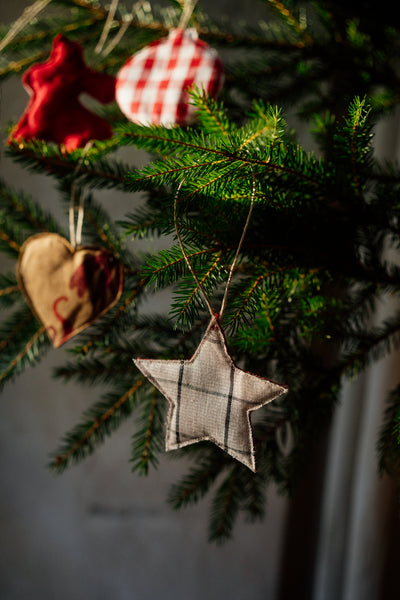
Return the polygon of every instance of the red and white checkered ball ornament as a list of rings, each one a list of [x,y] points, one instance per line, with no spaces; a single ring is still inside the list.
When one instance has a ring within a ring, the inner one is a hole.
[[[138,124],[172,126],[176,124],[183,125],[191,122],[194,118],[196,108],[189,103],[188,89],[194,85],[207,92],[209,96],[215,98],[221,90],[224,78],[223,65],[216,51],[198,37],[197,31],[191,27],[187,29],[173,29],[168,36],[152,43],[131,57],[120,70],[117,76],[116,91],[116,100],[121,110],[128,119]]]

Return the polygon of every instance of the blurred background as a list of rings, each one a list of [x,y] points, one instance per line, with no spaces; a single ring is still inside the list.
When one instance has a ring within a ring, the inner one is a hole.
[[[52,378],[52,369],[62,362],[63,349],[51,350],[39,366],[24,373],[1,394],[0,445],[0,600],[191,600],[228,598],[234,600],[389,600],[399,598],[395,586],[400,537],[397,497],[392,481],[378,478],[375,451],[376,436],[382,418],[384,397],[399,374],[399,354],[376,364],[359,380],[347,384],[330,432],[294,499],[281,498],[272,486],[269,493],[267,516],[261,524],[238,523],[232,540],[220,547],[207,542],[208,500],[175,513],[166,502],[169,487],[187,467],[171,453],[163,457],[158,469],[145,478],[131,473],[129,458],[132,424],[128,419],[94,455],[62,475],[55,475],[47,469],[48,455],[57,448],[64,433],[76,424],[83,410],[99,398],[99,390],[60,384]],[[3,143],[0,152],[0,173],[9,184],[32,195],[66,223],[50,178],[31,174],[6,158]],[[10,121],[16,121],[24,110],[28,98],[19,80],[14,78],[2,84],[0,114],[2,135]],[[380,125],[375,142],[380,157],[400,157],[399,120],[396,115]],[[201,0],[207,10],[220,11],[230,18],[246,18],[247,1]],[[112,194],[113,215],[117,219],[140,202],[140,197]],[[2,23],[12,22],[23,10],[27,2],[0,0]],[[131,161],[140,166],[148,159],[143,153],[129,149]],[[154,303],[148,308],[168,311],[168,297],[160,295],[161,306]],[[108,192],[99,195],[107,208]],[[3,264],[4,271],[15,269],[15,264]],[[252,2],[250,15],[256,16]]]

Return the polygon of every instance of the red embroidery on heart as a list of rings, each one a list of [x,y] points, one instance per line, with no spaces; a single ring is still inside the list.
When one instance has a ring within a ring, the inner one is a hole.
[[[73,329],[73,325],[69,319],[68,318],[64,318],[58,311],[58,305],[60,301],[68,301],[68,297],[64,296],[61,296],[54,301],[53,306],[53,311],[58,321],[60,321],[62,324],[64,332],[64,336],[66,336],[71,333]]]
[[[55,339],[57,334],[55,327],[51,325],[47,327],[47,333],[53,343]]]
[[[106,278],[105,284],[108,288],[114,279],[114,274],[113,267],[115,266],[110,263],[110,257],[102,253],[98,253],[94,258],[95,262],[99,267],[99,268],[103,270]],[[110,264],[112,265],[110,268]]]
[[[103,252],[100,252],[94,256],[86,257],[84,261],[75,271],[71,277],[69,284],[69,287],[72,291],[76,286],[78,297],[81,298],[89,287],[89,283],[94,273],[101,271],[100,275],[103,281],[105,278],[103,285],[108,288],[112,283],[114,281],[115,275],[114,269],[115,265],[108,255]]]
[[[73,274],[71,278],[69,283],[69,287],[71,290],[77,286],[77,291],[78,297],[82,297],[87,287],[86,275],[85,270],[84,264],[81,264],[76,270]]]

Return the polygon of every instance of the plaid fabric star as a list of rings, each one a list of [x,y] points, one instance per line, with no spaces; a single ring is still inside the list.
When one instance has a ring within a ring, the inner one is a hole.
[[[256,470],[254,445],[250,419],[250,413],[275,399],[288,390],[286,387],[243,371],[234,364],[228,352],[224,335],[216,319],[213,317],[193,357],[189,360],[157,360],[135,359],[134,363],[150,381],[170,402],[166,440],[167,451],[205,440],[211,441],[252,470]]]

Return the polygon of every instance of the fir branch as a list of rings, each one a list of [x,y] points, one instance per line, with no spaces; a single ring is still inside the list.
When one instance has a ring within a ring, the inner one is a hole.
[[[202,292],[197,285],[194,288],[192,293],[188,296],[184,305],[179,311],[179,317],[178,322],[184,315],[188,309],[189,306],[196,294]],[[221,261],[221,256],[217,256],[217,257],[207,271],[199,281],[200,285],[203,286],[209,278]]]
[[[21,373],[25,367],[32,365],[39,360],[44,352],[48,349],[50,342],[44,326],[40,325],[29,309],[24,307],[21,311],[17,311],[7,322],[2,325],[0,332],[0,339],[2,340],[0,346],[0,387],[2,388],[6,383],[14,378],[16,374]]]
[[[257,472],[248,474],[246,478],[242,472],[243,484],[243,496],[241,504],[241,511],[245,516],[248,522],[253,523],[257,520],[261,520],[265,517],[266,511],[266,488],[270,480],[270,473],[272,469],[270,469],[269,461],[264,461],[265,464],[259,459],[257,463]]]
[[[237,463],[231,467],[230,472],[218,489],[214,497],[213,502],[209,527],[209,540],[221,544],[230,538],[232,530],[240,509],[242,490],[240,484],[240,467]]]
[[[115,134],[119,136],[121,145],[134,144],[152,152],[156,151],[163,154],[174,154],[180,151],[189,151],[211,152],[225,157],[226,153],[210,146],[202,133],[195,130],[186,130],[176,127],[169,129],[159,126],[143,126],[131,123],[120,125]]]
[[[133,400],[136,393],[145,381],[144,378],[140,378],[130,388],[121,395],[113,393],[108,398],[96,405],[84,415],[87,419],[82,425],[78,426],[65,436],[64,443],[60,450],[55,454],[49,467],[61,473],[68,467],[71,462],[78,462],[94,451],[95,444],[102,442],[105,435],[108,434],[119,425],[121,418],[126,417],[130,414],[133,409]]]
[[[183,275],[187,273],[187,265],[179,246],[175,246],[167,250],[162,250],[156,255],[149,257],[142,271],[143,274],[148,284],[155,283],[157,287],[161,287],[168,286],[182,278]],[[213,255],[218,249],[212,246],[211,248],[201,249],[192,248],[187,250],[187,254],[190,261],[196,265],[196,269],[200,270],[204,261],[200,261],[201,258],[207,258],[207,255]]]
[[[360,151],[360,141],[359,139],[361,130],[363,134],[360,139],[365,143],[365,132],[369,138],[372,125],[368,119],[371,109],[366,106],[366,99],[362,100],[362,101],[357,97],[350,106],[349,113],[352,120],[351,142],[350,151],[353,171],[354,183],[357,195],[360,197],[362,193],[361,186],[357,169],[360,162],[357,158],[356,153],[359,155]],[[365,158],[366,151],[370,150],[369,140],[367,140],[367,145],[363,147],[362,152],[363,158]],[[367,132],[364,131],[367,126]],[[365,167],[365,159],[363,163]]]
[[[21,298],[21,292],[19,287],[16,283],[15,285],[11,285],[7,287],[0,288],[0,303],[4,306],[8,307],[12,305],[16,300]],[[4,276],[0,276],[0,280],[4,278]]]
[[[132,374],[136,373],[132,360],[131,355],[122,357],[121,352],[110,355],[108,361],[100,359],[96,357],[86,357],[75,363],[68,362],[54,370],[54,376],[67,382],[73,379],[82,384],[93,385],[100,383],[105,384],[109,384],[113,382],[120,383],[122,379],[132,378]]]
[[[99,19],[81,11],[75,12],[71,22],[71,12],[59,10],[56,18],[49,16],[42,16],[40,20],[31,20],[25,24],[21,34],[14,36],[12,40],[7,41],[8,29],[2,40],[7,43],[6,55],[9,62],[0,67],[0,79],[18,73],[36,63],[41,62],[48,58],[51,43],[55,35],[62,33],[68,37],[75,32],[81,33],[79,41],[83,44],[88,41],[98,37],[97,24]],[[52,4],[64,4],[52,0]]]
[[[91,197],[89,197],[87,203],[85,199],[85,223],[91,227],[84,230],[88,233],[94,232],[94,243],[100,242],[102,246],[108,249],[121,263],[127,271],[132,273],[132,266],[133,258],[127,248],[124,240],[114,225],[110,220],[109,215],[102,208],[99,204],[95,203]]]
[[[250,302],[254,303],[253,298],[257,291],[259,286],[263,284],[263,282],[268,275],[266,274],[262,274],[257,277],[251,284],[247,289],[244,296],[240,301],[240,305],[236,308],[232,317],[229,321],[231,323],[235,323],[242,315],[245,310],[249,306]],[[236,299],[238,294],[235,294]]]
[[[52,0],[38,0],[26,8],[21,16],[10,28],[6,36],[1,40],[0,45],[0,53],[3,52],[6,47],[26,25],[38,15]]]
[[[391,476],[399,477],[400,473],[400,385],[398,385],[389,395],[383,423],[381,427],[377,445],[379,470],[381,474],[386,473]]]
[[[227,137],[231,131],[235,131],[236,127],[230,122],[222,103],[210,98],[206,93],[194,87],[189,92],[191,102],[196,108],[196,116],[200,124],[202,129],[208,132],[212,135],[221,135]]]
[[[184,198],[186,200],[196,195],[201,195],[205,192],[211,194],[215,191],[216,185],[220,182],[223,184],[225,180],[234,175],[237,170],[237,165],[233,164],[217,173],[212,177],[208,176],[203,183],[200,173],[196,172],[196,188],[186,194]],[[206,163],[202,165],[198,165],[198,167],[202,166],[206,166],[207,170],[211,167],[222,167],[224,160],[211,163]]]
[[[6,211],[6,215],[4,215],[4,223],[9,226],[13,226],[21,228],[25,231],[25,235],[29,235],[34,233],[50,231],[55,232],[62,232],[61,228],[50,213],[45,211],[41,205],[23,192],[17,192],[6,184],[4,180],[0,179],[0,208]],[[8,243],[13,247],[17,248],[11,239]]]
[[[135,433],[132,439],[132,456],[131,454],[132,470],[147,476],[151,464],[155,468],[159,462],[157,456],[160,452],[163,444],[163,437],[164,433],[162,425],[163,419],[163,403],[160,402],[161,397],[157,389],[154,387],[143,404],[142,414],[140,418],[142,426]]]
[[[4,250],[2,251],[7,251],[14,257],[19,255],[21,247],[22,246],[18,243],[9,235],[3,230],[0,229],[0,240],[4,243],[0,245]]]
[[[92,328],[90,335],[84,343],[74,348],[73,352],[80,354],[85,355],[92,351],[96,350],[98,346],[103,347],[107,336],[118,326],[118,321],[122,319],[125,313],[131,308],[134,301],[137,296],[142,293],[144,288],[147,283],[147,279],[141,279],[133,289],[128,291],[123,294],[118,305],[114,310],[113,316],[108,315],[105,321],[97,329],[97,331]]]
[[[22,330],[30,323],[31,323],[33,319],[33,315],[24,311],[26,315],[24,319],[18,320],[15,325],[8,334],[5,338],[3,338],[0,344],[0,351],[4,350],[8,345],[19,333]]]
[[[81,164],[82,148],[66,153],[59,147],[54,144],[48,144],[40,140],[17,142],[11,139],[5,153],[34,172],[40,171],[47,175],[51,175],[62,181],[73,177],[76,183],[100,189],[109,188],[119,189],[123,191],[129,191],[128,181],[126,175],[131,167],[119,161],[103,160],[99,154],[110,151],[115,148],[118,140],[114,139],[95,143],[86,155],[84,160]],[[79,164],[79,172],[76,171]]]
[[[400,343],[400,322],[398,318],[386,322],[385,326],[369,333],[349,334],[347,338],[347,344],[356,346],[354,350],[349,352],[344,352],[341,360],[338,365],[337,370],[341,372],[348,377],[361,372],[373,360],[375,361],[390,353],[393,349],[399,347]]]
[[[23,35],[20,35],[8,43],[6,47],[14,49],[25,46],[30,49],[37,46],[43,47],[45,41],[49,43],[56,34],[61,33],[67,34],[82,28],[88,28],[98,20],[91,18],[86,18],[81,21],[71,23],[69,16],[59,14],[57,19],[47,18],[42,18],[37,24],[30,27],[30,32],[26,31]],[[43,52],[43,57],[47,55]],[[54,3],[56,0],[50,0]],[[10,65],[14,64],[11,61]]]
[[[197,465],[191,468],[188,474],[183,477],[180,482],[172,485],[168,497],[169,504],[176,510],[196,503],[203,497],[204,497],[216,480],[218,476],[227,464],[227,460],[222,453],[202,444],[201,447],[201,454]]]
[[[351,153],[352,167],[356,192],[358,196],[361,196],[361,191],[359,179],[356,168],[356,159],[355,154],[356,142],[355,137],[356,131],[362,117],[363,108],[363,104],[359,103],[357,107],[355,107],[355,114],[353,118],[352,132],[351,141]]]
[[[268,151],[270,158],[273,152],[273,146],[276,141],[284,140],[286,125],[281,115],[281,110],[271,106],[266,107],[261,101],[253,101],[253,111],[249,115],[251,118],[246,127],[249,131],[249,135],[241,144],[238,149],[239,154],[245,148],[255,142],[260,143],[261,140],[266,139],[271,142],[271,146]]]
[[[170,316],[175,322],[185,328],[190,328],[203,312],[204,308],[214,312],[214,306],[208,307],[203,294],[203,290],[208,298],[214,296],[217,308],[221,303],[223,299],[218,297],[214,290],[223,278],[225,284],[226,270],[221,264],[222,257],[220,253],[216,257],[212,256],[213,261],[211,265],[206,264],[203,268],[196,267],[196,272],[201,288],[194,280],[192,275],[182,276],[176,290],[174,290],[173,299],[170,309]]]
[[[279,268],[271,269],[268,264],[256,265],[255,260],[252,264],[246,265],[239,270],[240,280],[232,287],[228,321],[233,333],[239,325],[244,326],[257,315],[260,311],[267,316],[272,332],[273,328],[271,317],[273,313],[275,319],[282,318],[281,308],[284,298],[291,303],[294,297],[300,304],[304,292],[308,301],[313,289],[314,299],[321,284],[319,276],[321,269],[311,269],[307,271],[303,271],[293,265],[288,264]],[[249,345],[246,350],[251,352]],[[312,312],[316,312],[314,306]]]
[[[0,68],[0,80],[15,73],[19,73],[20,72],[27,67],[47,57],[48,52],[41,52],[37,52],[33,54],[28,57],[23,58],[17,61],[11,61],[6,67]]]
[[[99,20],[103,21],[107,19],[108,11],[99,3],[95,3],[89,0],[70,0],[73,4],[80,8],[84,9],[90,13]],[[63,4],[63,0],[61,0],[61,4]]]
[[[294,417],[288,408],[282,405],[276,410],[266,407],[265,416],[252,427],[257,455],[257,472],[243,484],[251,489],[244,494],[242,510],[247,514],[248,519],[252,521],[258,518],[262,518],[265,508],[266,488],[272,480],[277,485],[279,492],[286,493],[288,484],[288,462],[290,462],[290,455],[291,447],[285,448],[278,442],[278,436],[283,427],[292,429],[291,423]],[[297,442],[295,428],[293,428],[293,447]]]
[[[174,153],[175,158],[168,161],[156,161],[140,171],[129,174],[133,190],[145,189],[149,185],[163,185],[167,182],[179,183],[182,179],[188,179],[189,183],[200,175],[209,173],[212,168],[226,168],[228,175],[236,163],[238,169],[247,166],[264,168],[266,174],[284,175],[317,188],[325,188],[325,183],[322,178],[322,173],[316,172],[318,167],[321,172],[320,162],[306,157],[300,148],[287,146],[280,148],[278,157],[279,162],[272,161],[270,157],[266,159],[238,152],[236,143],[228,149],[219,146],[222,138],[210,138],[210,145],[194,140],[183,140],[168,133],[151,128],[151,133],[146,127],[139,131],[137,126],[128,126],[129,132],[120,134],[121,144],[131,143],[148,150],[152,151]],[[187,151],[182,155],[183,148]],[[177,128],[170,131],[176,132]],[[190,173],[191,179],[187,178]]]
[[[309,46],[313,44],[313,40],[305,29],[283,3],[278,0],[264,0],[264,2],[271,6],[274,10],[275,9],[295,32],[297,34],[301,37],[305,45]]]
[[[24,347],[21,351],[11,362],[8,368],[0,374],[0,382],[2,383],[9,375],[12,370],[21,365],[22,361],[28,354],[31,350],[35,343],[42,337],[45,332],[44,326],[41,326]]]

